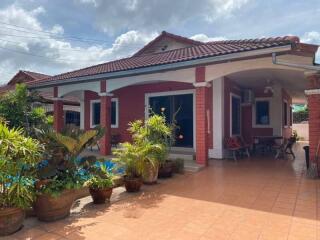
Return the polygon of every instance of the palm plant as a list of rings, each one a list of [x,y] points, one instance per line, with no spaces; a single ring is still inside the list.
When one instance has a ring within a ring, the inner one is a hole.
[[[159,144],[153,144],[147,141],[140,141],[139,143],[135,142],[136,143],[130,143],[128,142],[120,144],[120,148],[115,150],[114,150],[113,154],[117,157],[113,160],[118,164],[119,167],[125,167],[126,176],[129,178],[139,178],[144,176],[147,172],[147,166],[151,166],[155,169],[158,164],[157,153],[160,155],[163,150],[163,145]]]
[[[75,130],[66,130],[64,134],[51,131],[42,134],[42,141],[47,143],[46,146],[46,160],[44,166],[40,166],[39,173],[39,179],[48,179],[51,181],[45,181],[45,184],[39,186],[41,192],[49,193],[53,195],[57,195],[65,189],[80,188],[85,180],[86,169],[93,165],[98,160],[93,156],[89,156],[81,157],[80,155],[85,149],[93,144],[97,141],[97,137],[103,130],[98,129],[89,131]]]
[[[172,132],[171,126],[166,123],[164,116],[160,115],[153,115],[144,122],[139,120],[129,123],[129,127],[128,131],[132,134],[132,143],[127,142],[120,145],[120,148],[113,152],[116,157],[115,161],[125,166],[127,176],[132,178],[137,177],[143,177],[147,174],[150,167],[155,171],[157,171],[159,165],[166,159],[168,153],[168,149]]]

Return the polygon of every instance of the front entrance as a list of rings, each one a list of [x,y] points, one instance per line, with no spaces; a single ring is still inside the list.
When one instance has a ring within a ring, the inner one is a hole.
[[[193,93],[189,94],[170,95],[160,96],[149,96],[149,106],[154,113],[159,114],[164,114],[168,123],[172,123],[175,119],[178,127],[175,133],[176,138],[175,147],[186,147],[193,148]]]

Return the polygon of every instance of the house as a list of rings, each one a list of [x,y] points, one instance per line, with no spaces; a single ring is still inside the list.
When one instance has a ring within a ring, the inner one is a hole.
[[[191,150],[195,152],[197,164],[207,165],[208,158],[216,158],[220,159],[225,157],[224,140],[227,136],[242,136],[247,142],[252,142],[255,136],[278,136],[289,137],[291,133],[291,121],[292,104],[308,102],[310,111],[310,139],[311,157],[314,159],[320,134],[320,79],[319,68],[314,62],[318,45],[301,43],[297,36],[228,41],[200,42],[166,32],[162,33],[131,57],[105,63],[31,82],[29,86],[32,90],[52,92],[54,99],[54,127],[59,132],[63,126],[62,116],[63,112],[63,99],[70,96],[78,97],[80,106],[80,127],[87,130],[99,124],[106,128],[106,134],[101,141],[101,154],[110,154],[111,144],[111,134],[119,134],[121,142],[130,140],[130,136],[126,130],[128,122],[149,117],[150,108],[157,113],[163,112],[169,122],[176,112],[176,121],[180,127],[176,134],[176,148],[185,151]]]
[[[15,84],[23,83],[28,84],[29,82],[36,81],[47,78],[51,76],[44,74],[35,72],[20,70],[13,77],[7,84],[0,87],[0,95],[7,93],[7,92],[15,89]],[[72,124],[78,126],[80,125],[80,111],[79,100],[74,97],[70,96],[65,99],[63,103],[64,107],[64,124]],[[46,112],[49,114],[53,114],[53,102],[54,100],[53,95],[50,91],[46,92],[47,91],[41,91],[40,93],[42,100],[40,105],[45,108]]]

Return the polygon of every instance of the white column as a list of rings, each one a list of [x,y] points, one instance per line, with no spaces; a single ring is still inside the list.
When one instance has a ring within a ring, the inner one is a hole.
[[[85,104],[84,95],[84,91],[82,91],[80,98],[79,96],[80,106],[80,129],[84,130],[85,128],[84,119],[85,121]]]
[[[209,149],[209,156],[210,158],[221,159],[224,157],[224,80],[223,78],[219,78],[212,81],[213,101],[213,112],[212,110],[213,116],[212,115],[213,123],[213,129],[212,133],[213,141],[213,149]]]

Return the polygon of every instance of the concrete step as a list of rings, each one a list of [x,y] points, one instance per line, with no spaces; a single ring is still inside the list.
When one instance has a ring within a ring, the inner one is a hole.
[[[170,152],[168,158],[171,160],[180,159],[189,160],[193,160],[194,158],[194,154],[192,153],[175,152]]]
[[[202,165],[200,165],[195,162],[195,160],[184,160],[184,170],[188,172],[197,172],[204,168],[204,166]]]
[[[197,172],[201,170],[204,166],[200,165],[195,162],[195,156],[194,152],[188,151],[171,151],[168,158],[172,160],[179,159],[183,159],[184,161],[184,170],[188,172]]]

